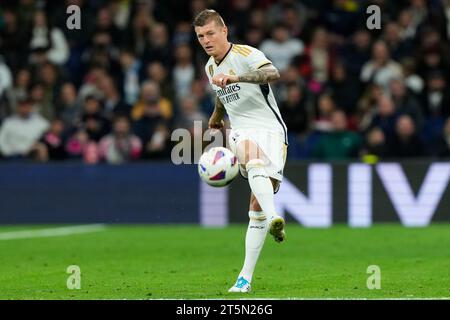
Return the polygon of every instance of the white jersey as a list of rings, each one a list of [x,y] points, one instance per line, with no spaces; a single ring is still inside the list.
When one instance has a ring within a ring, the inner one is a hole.
[[[263,66],[272,63],[261,51],[251,46],[232,44],[229,50],[221,61],[217,65],[212,56],[208,61],[205,68],[209,81],[217,96],[223,104],[229,117],[230,123],[232,129],[262,129],[282,132],[285,140],[285,144],[287,144],[287,128],[283,121],[271,88],[268,83],[260,85],[256,84],[239,82],[227,85],[224,89],[212,84],[211,80],[214,75],[221,73],[228,75],[241,75],[258,69]]]

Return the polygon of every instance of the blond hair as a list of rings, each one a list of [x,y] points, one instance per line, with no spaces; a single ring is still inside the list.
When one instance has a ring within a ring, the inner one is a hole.
[[[220,14],[216,11],[211,9],[206,9],[202,11],[195,17],[195,18],[193,22],[194,27],[200,27],[205,25],[211,21],[215,21],[218,25],[222,27],[225,26],[224,20],[223,19]]]

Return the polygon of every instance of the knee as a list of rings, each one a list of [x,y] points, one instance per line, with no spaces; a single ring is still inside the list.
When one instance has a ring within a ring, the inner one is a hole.
[[[253,168],[264,167],[265,164],[263,160],[259,159],[251,159],[246,163],[246,167],[247,171]]]
[[[263,211],[258,211],[250,210],[248,214],[249,214],[249,218],[252,220],[257,220],[261,221],[266,220],[266,216]]]

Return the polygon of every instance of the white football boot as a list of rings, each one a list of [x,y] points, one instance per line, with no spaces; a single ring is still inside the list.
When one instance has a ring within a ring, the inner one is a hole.
[[[236,293],[234,292],[241,293],[247,293],[251,291],[251,286],[249,282],[245,279],[243,277],[239,277],[234,286],[229,289],[228,292],[231,292]]]

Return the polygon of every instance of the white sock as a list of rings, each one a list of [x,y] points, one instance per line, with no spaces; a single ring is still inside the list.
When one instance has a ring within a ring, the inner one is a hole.
[[[267,220],[257,220],[250,218],[249,224],[246,235],[245,244],[245,259],[243,267],[238,277],[244,277],[247,281],[251,282],[253,274],[257,261],[265,240],[267,232]],[[262,212],[249,211],[249,215],[254,217],[259,216],[263,216]]]
[[[249,184],[251,189],[264,213],[265,213],[270,222],[276,214],[274,203],[274,192],[272,183],[268,175],[265,170],[263,161],[258,159],[253,159],[248,162],[246,166],[248,177]]]

